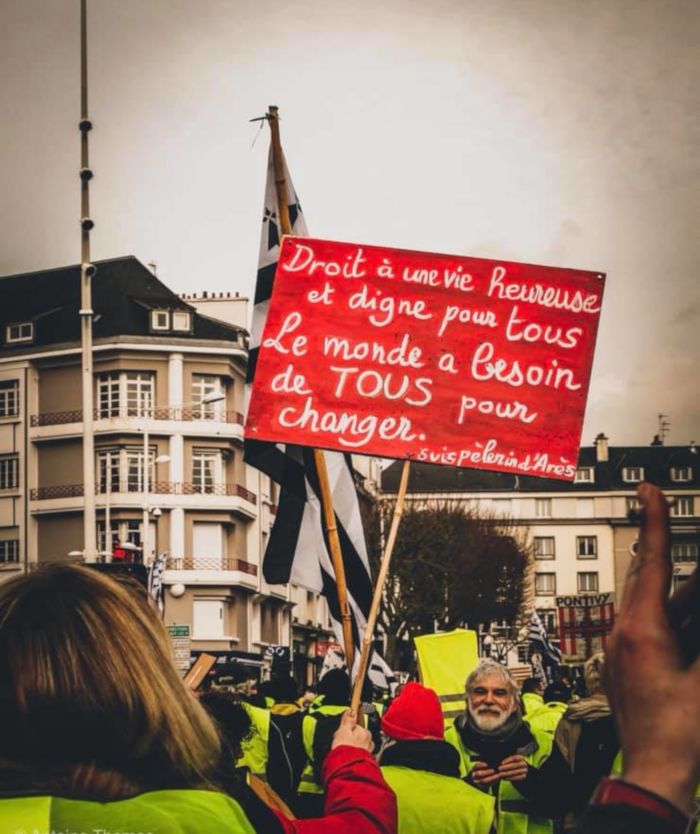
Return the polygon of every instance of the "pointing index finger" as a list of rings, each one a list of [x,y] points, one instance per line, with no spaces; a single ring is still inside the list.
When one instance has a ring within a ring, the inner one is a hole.
[[[642,523],[638,553],[630,567],[624,590],[621,615],[637,612],[649,613],[650,608],[659,611],[663,608],[667,598],[671,579],[671,568],[668,556],[668,506],[662,493],[658,488],[647,483],[642,483],[638,489],[638,497],[643,509]]]

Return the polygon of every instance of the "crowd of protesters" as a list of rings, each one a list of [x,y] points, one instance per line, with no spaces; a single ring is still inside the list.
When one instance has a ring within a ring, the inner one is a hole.
[[[327,672],[314,693],[299,693],[290,676],[268,682],[254,695],[225,674],[203,693],[188,690],[172,663],[167,634],[144,589],[82,567],[60,566],[13,579],[0,586],[0,833],[86,831],[192,834],[223,832],[354,832],[462,832],[466,834],[554,834],[564,830],[587,834],[679,834],[690,829],[689,812],[700,776],[700,733],[697,728],[700,681],[700,662],[677,640],[678,627],[691,617],[697,604],[695,577],[668,604],[669,573],[666,502],[658,490],[643,484],[638,495],[645,510],[639,555],[629,575],[616,627],[605,656],[595,656],[586,663],[587,697],[579,698],[561,681],[542,687],[532,680],[519,687],[505,666],[484,659],[465,681],[466,709],[455,721],[445,722],[437,693],[416,682],[405,684],[396,698],[373,702],[371,688],[364,692],[362,721],[349,708],[350,682],[344,670]]]

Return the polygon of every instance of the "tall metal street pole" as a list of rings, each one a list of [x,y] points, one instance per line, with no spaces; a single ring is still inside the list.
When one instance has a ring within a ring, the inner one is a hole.
[[[106,455],[105,470],[106,474],[105,483],[106,496],[105,503],[105,553],[104,558],[105,562],[110,563],[113,561],[113,539],[111,531],[111,504],[112,482],[112,456],[110,451],[107,451]]]
[[[149,482],[150,457],[149,452],[149,430],[146,421],[144,424],[142,461],[143,465],[142,474],[143,499],[142,518],[142,563],[146,565],[150,564],[150,520],[149,491],[150,487]],[[145,419],[148,420],[149,415],[145,413]]]
[[[81,140],[81,278],[81,306],[79,311],[81,327],[82,369],[83,450],[84,517],[83,553],[85,562],[97,561],[95,494],[95,458],[93,426],[93,384],[92,327],[93,319],[91,281],[96,270],[90,261],[90,232],[94,225],[90,218],[89,199],[89,184],[93,174],[89,167],[89,147],[88,138],[92,125],[88,117],[87,27],[86,0],[81,0],[81,117],[79,125]]]

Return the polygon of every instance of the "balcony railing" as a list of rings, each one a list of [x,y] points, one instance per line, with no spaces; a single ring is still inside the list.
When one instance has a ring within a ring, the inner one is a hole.
[[[149,495],[209,495],[239,497],[255,505],[257,501],[257,497],[253,492],[238,484],[233,483],[204,485],[182,482],[155,481],[149,485]],[[82,484],[76,484],[33,488],[30,493],[30,500],[35,501],[81,497],[84,493]],[[143,489],[138,482],[128,481],[121,481],[117,484],[113,483],[111,487],[111,493],[142,493]],[[103,483],[96,485],[96,494],[107,494],[107,486]]]
[[[147,409],[120,408],[98,408],[94,410],[94,420],[101,420],[123,418],[148,418],[153,420],[170,421],[203,421],[243,425],[244,418],[242,414],[236,411],[211,410],[194,407],[171,407]],[[83,410],[66,411],[32,415],[30,421],[32,427],[48,426],[82,422]]]
[[[237,571],[245,573],[252,576],[257,576],[258,572],[257,566],[242,559],[227,557],[219,558],[193,557],[189,556],[179,557],[168,556],[166,566],[167,570],[210,570]]]
[[[35,501],[39,500],[62,499],[68,498],[83,497],[84,493],[83,484],[77,484],[73,485],[66,485],[42,487],[30,489],[30,500]]]
[[[157,494],[182,495],[207,495],[240,497],[253,504],[257,504],[257,496],[243,486],[234,483],[216,484],[208,484],[202,485],[189,482],[163,482],[155,481],[150,488],[151,492]]]

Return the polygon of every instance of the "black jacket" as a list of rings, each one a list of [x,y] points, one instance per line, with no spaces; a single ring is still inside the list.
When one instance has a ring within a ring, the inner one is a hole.
[[[514,784],[517,789],[533,806],[533,812],[537,815],[552,818],[562,817],[566,811],[572,788],[572,776],[567,763],[557,746],[553,745],[551,753],[538,769],[528,765],[528,774],[525,779]],[[516,754],[527,755],[537,749],[537,743],[527,724],[521,720],[514,734],[490,745],[475,737],[466,721],[457,719],[455,725],[466,748],[476,751],[476,759],[496,767],[503,759]]]

